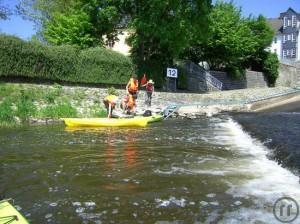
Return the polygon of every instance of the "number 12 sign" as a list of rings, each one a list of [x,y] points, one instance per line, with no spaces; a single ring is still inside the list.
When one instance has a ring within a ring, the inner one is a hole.
[[[178,73],[177,69],[173,68],[167,68],[167,77],[174,78],[178,78]]]

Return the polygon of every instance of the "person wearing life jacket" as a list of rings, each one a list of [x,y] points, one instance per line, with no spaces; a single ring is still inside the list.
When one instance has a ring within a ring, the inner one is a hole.
[[[122,112],[126,112],[128,108],[127,103],[128,105],[129,98],[129,94],[125,95],[125,96],[121,102],[120,104],[120,108],[124,111]]]
[[[150,107],[151,105],[152,95],[154,92],[154,83],[152,79],[151,79],[144,85],[142,86],[146,88],[146,92],[147,96],[145,102],[145,104],[149,106]]]
[[[139,86],[138,80],[137,80],[135,75],[132,75],[132,76],[129,81],[126,87],[126,92],[134,97],[134,99],[137,99],[138,88]]]
[[[136,102],[133,96],[129,94],[128,97],[128,99],[126,107],[126,113],[129,114],[134,115],[135,113],[136,106]]]
[[[108,119],[112,117],[112,113],[116,106],[118,99],[117,95],[116,95],[115,91],[112,91],[108,90],[108,94],[110,94],[104,98],[103,102],[106,108],[107,112]]]

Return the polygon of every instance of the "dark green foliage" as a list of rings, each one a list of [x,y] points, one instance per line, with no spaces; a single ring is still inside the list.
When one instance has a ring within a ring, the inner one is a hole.
[[[138,9],[131,11],[130,15],[132,19],[129,25],[136,31],[131,36],[128,41],[132,48],[132,56],[135,62],[138,66],[138,70],[142,73],[146,72],[148,74],[154,79],[158,86],[161,86],[165,79],[167,66],[173,66],[173,60],[179,57],[180,54],[194,42],[194,40],[203,40],[207,29],[207,16],[210,9],[211,1],[207,0],[186,1],[174,0],[157,1],[151,0],[142,0],[140,1],[136,1],[131,5],[132,9]]]
[[[184,65],[185,65],[183,61],[180,61],[176,63],[177,65],[178,72],[177,87],[179,89],[187,89],[188,85],[187,80],[187,75],[185,67],[184,69]]]
[[[279,61],[277,56],[276,53],[274,53],[268,52],[263,62],[263,69],[264,73],[268,79],[269,84],[272,86],[275,84],[277,77],[278,79],[279,71]]]
[[[256,18],[251,17],[245,18],[242,15],[241,10],[235,6],[233,2],[229,2],[217,1],[217,2],[210,13],[209,18],[208,38],[203,41],[196,41],[190,49],[186,52],[185,57],[197,63],[201,61],[206,61],[209,63],[211,70],[225,70],[232,76],[237,78],[243,76],[245,69],[250,69],[261,71],[261,66],[263,62],[265,54],[265,49],[271,44],[274,33],[267,23],[265,18],[263,16],[259,16]]]
[[[163,86],[164,80],[164,76],[166,73],[166,69],[167,67],[162,65],[161,61],[155,60],[148,60],[144,62],[140,61],[138,63],[138,76],[140,81],[143,76],[143,74],[146,74],[148,80],[152,78],[155,83],[155,87],[160,88]]]
[[[35,41],[33,42],[26,42],[12,36],[0,35],[0,76],[20,76],[41,79],[47,79],[57,81],[65,81],[83,83],[121,84],[125,84],[134,70],[134,67],[130,59],[118,53],[102,48],[94,48],[83,50],[70,46],[46,46]]]

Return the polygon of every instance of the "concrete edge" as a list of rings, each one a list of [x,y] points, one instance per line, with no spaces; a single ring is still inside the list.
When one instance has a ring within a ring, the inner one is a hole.
[[[248,104],[250,105],[250,110],[256,112],[262,111],[267,109],[271,109],[271,108],[284,105],[299,100],[300,98],[300,92],[292,92],[294,93],[289,93],[285,95],[275,97],[267,99],[252,103]],[[298,97],[299,99],[297,99]]]

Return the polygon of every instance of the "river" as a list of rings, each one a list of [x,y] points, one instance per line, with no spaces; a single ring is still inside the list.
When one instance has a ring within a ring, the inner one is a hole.
[[[0,129],[1,182],[0,189],[2,197],[14,199],[17,208],[33,223],[278,223],[273,214],[273,204],[279,197],[288,196],[300,201],[300,190],[299,179],[295,172],[294,166],[289,167],[287,162],[282,167],[278,163],[268,135],[259,138],[260,134],[254,131],[262,127],[249,125],[255,121],[255,117],[241,114],[236,117],[228,115],[192,120],[169,120],[151,125],[145,128],[68,129],[61,125]],[[236,120],[243,123],[243,127]]]

